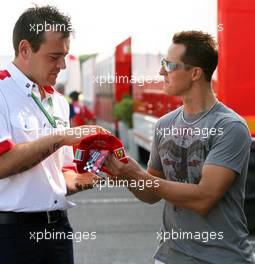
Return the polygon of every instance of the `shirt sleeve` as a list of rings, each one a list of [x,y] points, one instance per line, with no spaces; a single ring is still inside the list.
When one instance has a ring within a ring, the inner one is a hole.
[[[76,168],[76,164],[73,162],[74,156],[73,147],[69,146],[64,146],[63,149],[64,160],[63,164],[62,171],[63,172],[70,170],[77,172]],[[66,119],[68,123],[67,126],[67,128],[70,128],[69,118],[70,114],[70,105],[67,104],[67,116]],[[67,101],[65,102],[67,103]]]
[[[152,143],[150,154],[150,157],[147,165],[149,169],[150,167],[158,171],[162,171],[163,173],[163,169],[159,153],[158,148],[159,138],[160,136],[158,122],[155,127]]]
[[[12,149],[15,145],[11,140],[5,140],[1,142],[0,143],[0,155],[5,153]]]
[[[66,172],[67,171],[72,170],[76,172],[77,172],[76,165],[73,161],[74,157],[73,151],[73,147],[69,146],[63,146],[63,151],[62,149],[64,157],[63,161],[64,160],[62,168],[62,172]]]
[[[5,103],[1,97],[0,98],[0,155],[6,152],[7,152],[13,148],[15,144],[13,143],[11,134],[8,128],[7,115],[7,114],[4,108]]]
[[[73,148],[69,146],[65,146],[63,147],[64,149],[64,164],[62,168],[62,172],[69,171],[67,170],[72,170],[76,172],[77,172],[76,165],[73,161],[74,157],[73,152]]]
[[[210,164],[222,166],[232,170],[240,174],[248,161],[250,152],[250,148],[252,140],[247,127],[242,123],[237,121],[226,125],[223,128],[223,134],[221,135],[219,134],[214,137],[212,141],[212,145],[204,164]]]

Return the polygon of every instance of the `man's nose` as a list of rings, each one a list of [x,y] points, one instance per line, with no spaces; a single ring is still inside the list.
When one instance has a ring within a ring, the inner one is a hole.
[[[164,75],[162,76],[166,75],[166,71],[162,68],[164,67],[161,67],[159,73],[159,75]]]
[[[57,65],[59,69],[66,69],[66,64],[65,59],[66,58],[63,57],[59,58],[58,63],[58,65]]]

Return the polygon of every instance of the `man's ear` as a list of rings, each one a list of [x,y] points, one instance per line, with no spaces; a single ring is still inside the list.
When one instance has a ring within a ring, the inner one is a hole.
[[[202,78],[203,72],[203,70],[199,67],[194,67],[192,70],[192,74],[191,78],[192,76],[192,81],[197,81]]]
[[[32,51],[31,46],[29,42],[26,40],[24,39],[20,41],[18,49],[19,51],[19,55],[25,60],[27,60],[29,57]]]

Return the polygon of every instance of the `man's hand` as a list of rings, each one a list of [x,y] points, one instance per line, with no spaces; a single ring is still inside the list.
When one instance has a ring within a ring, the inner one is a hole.
[[[140,165],[133,159],[127,156],[128,162],[127,164],[121,162],[113,155],[110,156],[106,158],[105,164],[108,170],[112,175],[108,175],[108,177],[113,179],[116,180],[128,180],[129,182],[133,181],[137,182],[142,180],[142,181],[146,182],[147,178],[147,174],[146,173]],[[146,187],[142,190],[137,190],[137,188],[133,188],[134,187],[128,186],[128,188],[138,199],[144,202],[152,204],[158,202],[161,198],[157,196],[157,195],[150,192]],[[163,178],[163,173],[150,169],[149,172],[154,174],[156,178],[154,179]],[[143,175],[142,177],[141,179],[141,175]]]
[[[104,134],[110,134],[110,132],[103,128],[99,126],[81,126],[79,127],[71,128],[63,130],[54,130],[53,134],[49,134],[45,135],[34,141],[29,141],[25,143],[17,144],[9,151],[0,155],[0,179],[2,179],[28,170],[34,167],[44,160],[60,148],[66,145],[71,146],[78,145],[83,137],[99,133]]]
[[[119,161],[115,156],[116,155],[111,155],[106,158],[105,163],[104,163],[106,167],[111,174],[109,177],[115,179],[128,179],[135,178],[135,174],[140,171],[141,172],[143,171],[142,167],[133,159],[131,157],[127,157],[128,161],[126,164]]]
[[[83,138],[87,136],[98,134],[111,134],[110,132],[102,127],[93,125],[85,125],[83,126],[75,127],[64,130],[58,131],[57,134],[60,134],[63,138],[63,144],[66,145],[71,146],[78,145],[82,139]]]
[[[94,188],[96,185],[101,179],[102,178],[98,176],[89,172],[81,174],[76,173],[73,171],[68,171],[63,173],[65,178],[67,189],[67,195],[70,195],[75,193],[81,191]]]

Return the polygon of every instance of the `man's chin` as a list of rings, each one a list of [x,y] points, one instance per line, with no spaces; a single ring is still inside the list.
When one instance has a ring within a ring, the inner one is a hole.
[[[168,84],[164,84],[163,91],[167,96],[174,96],[175,95],[172,89],[168,86],[166,85]]]
[[[54,86],[56,83],[56,79],[52,79],[47,81],[47,85],[44,86]]]
[[[179,91],[179,89],[175,87],[171,86],[167,83],[164,83],[163,90],[164,93],[168,96],[181,96],[181,91]]]

